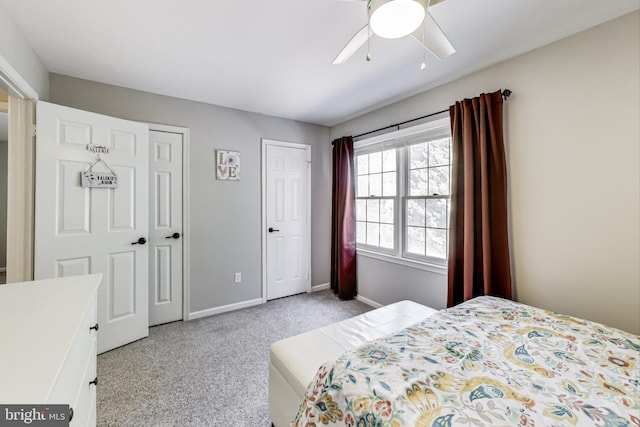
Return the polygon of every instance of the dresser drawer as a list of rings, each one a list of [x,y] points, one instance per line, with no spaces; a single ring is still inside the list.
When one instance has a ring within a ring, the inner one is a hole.
[[[92,383],[97,378],[96,365],[97,340],[93,337],[92,344],[92,349],[91,354],[86,363],[81,381],[77,386],[77,394],[75,399],[71,405],[74,415],[70,423],[70,427],[88,426],[87,421],[92,409],[91,405],[93,405],[95,411],[95,397],[97,385]]]
[[[89,358],[93,360],[95,370],[96,346],[96,341],[97,331],[90,328],[96,325],[97,320],[96,311],[96,296],[94,295],[87,311],[83,317],[80,326],[64,361],[48,399],[48,403],[68,404],[72,405],[78,395],[78,389],[86,369]]]

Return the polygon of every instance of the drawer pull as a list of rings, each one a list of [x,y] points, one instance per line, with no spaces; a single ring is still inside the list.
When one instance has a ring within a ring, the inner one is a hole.
[[[97,386],[98,384],[98,377],[96,376],[94,380],[89,382],[89,385],[92,385]]]
[[[71,421],[72,420],[74,415],[74,411],[72,407],[69,407],[69,421]]]
[[[91,330],[89,331],[93,330],[98,331],[99,327],[99,325],[97,322],[95,325],[89,328]]]

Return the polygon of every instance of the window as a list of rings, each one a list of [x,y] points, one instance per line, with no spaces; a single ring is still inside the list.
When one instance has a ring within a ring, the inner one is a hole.
[[[445,266],[448,250],[448,235],[450,206],[451,142],[448,119],[442,119],[424,125],[357,142],[355,150],[356,176],[356,219],[358,248],[368,252],[442,266]]]
[[[406,226],[406,253],[442,259],[446,259],[448,246],[448,228],[450,197],[450,138],[439,138],[408,146],[408,194],[405,198]]]
[[[365,154],[356,155],[356,174],[357,178],[356,189],[356,208],[357,242],[371,246],[391,250],[395,249],[395,215],[397,203],[396,199],[397,189],[397,167],[396,150],[392,149]]]

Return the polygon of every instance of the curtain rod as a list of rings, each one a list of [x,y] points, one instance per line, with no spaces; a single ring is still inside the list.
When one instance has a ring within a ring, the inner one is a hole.
[[[440,114],[444,113],[449,111],[449,108],[444,110],[440,111],[409,120],[391,125],[367,132],[357,135],[353,136],[353,138],[357,138],[388,129],[401,126],[405,124],[409,123],[434,116]],[[504,89],[502,92],[502,96],[505,101],[512,93],[512,91],[508,89]]]

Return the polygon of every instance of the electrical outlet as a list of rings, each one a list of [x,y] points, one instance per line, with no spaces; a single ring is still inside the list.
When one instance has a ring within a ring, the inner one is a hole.
[[[241,283],[241,274],[242,273],[239,272],[235,273],[235,275],[234,279],[235,283]]]

